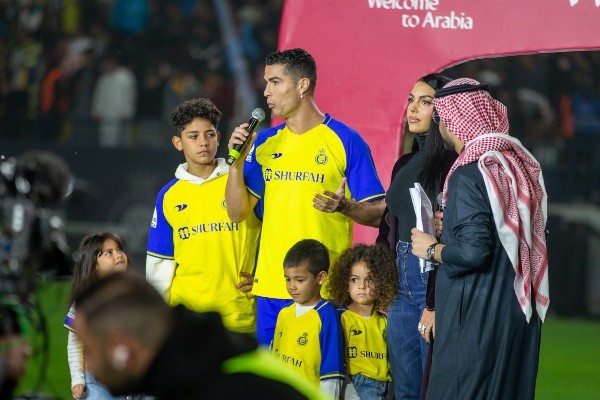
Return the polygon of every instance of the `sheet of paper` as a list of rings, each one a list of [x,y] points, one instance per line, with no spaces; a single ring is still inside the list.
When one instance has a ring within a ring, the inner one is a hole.
[[[410,188],[409,190],[416,218],[416,228],[435,237],[434,226],[434,216],[431,202],[427,195],[419,183],[415,183],[414,188]],[[433,269],[433,264],[430,262],[420,258],[420,265],[421,273],[429,271]]]

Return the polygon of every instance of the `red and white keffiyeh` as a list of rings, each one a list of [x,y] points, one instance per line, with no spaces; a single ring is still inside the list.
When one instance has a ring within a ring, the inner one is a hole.
[[[529,322],[532,314],[531,291],[532,288],[538,314],[544,322],[549,303],[548,266],[545,232],[547,216],[547,195],[539,163],[522,145],[520,141],[508,135],[508,121],[506,107],[501,103],[493,99],[487,91],[480,90],[453,94],[434,99],[435,108],[441,119],[449,130],[465,143],[465,147],[451,168],[446,179],[443,192],[444,204],[447,197],[447,184],[452,173],[460,166],[477,161],[485,182],[493,213],[495,223],[501,242],[509,257],[515,271],[514,289],[521,308]],[[448,83],[445,87],[468,84],[479,85],[476,80],[461,78]]]

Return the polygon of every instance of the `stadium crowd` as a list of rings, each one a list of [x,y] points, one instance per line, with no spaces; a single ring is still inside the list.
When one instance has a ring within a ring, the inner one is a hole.
[[[215,101],[223,112],[223,122],[228,128],[240,121],[231,121],[236,103],[232,61],[228,57],[213,3],[208,0],[86,0],[5,0],[0,2],[0,97],[0,140],[23,139],[109,146],[168,146],[168,114],[178,104],[193,97],[206,97]],[[579,201],[600,202],[600,193],[593,181],[600,171],[600,52],[571,52],[495,58],[471,61],[451,68],[445,72],[449,77],[470,76],[490,84],[494,95],[508,105],[512,130],[536,156],[545,168],[549,189],[555,194],[554,201]],[[278,29],[283,0],[230,0],[229,4],[234,16],[241,47],[257,98],[257,104],[261,104],[263,88],[261,62],[277,45]],[[563,181],[571,182],[568,190],[552,190]]]
[[[176,105],[189,98],[209,97],[219,104],[227,122],[233,113],[234,89],[231,83],[232,66],[221,37],[221,31],[212,1],[192,0],[164,1],[157,0],[73,1],[15,1],[0,1],[0,50],[2,54],[0,68],[0,129],[2,138],[29,139],[67,143],[99,143],[106,146],[167,146],[169,138],[163,133],[168,126],[168,115]],[[241,48],[251,75],[267,53],[275,49],[282,1],[235,0],[229,2],[238,31]],[[127,133],[119,140],[104,139],[103,125],[120,125]],[[262,82],[258,81],[256,91],[259,96]]]

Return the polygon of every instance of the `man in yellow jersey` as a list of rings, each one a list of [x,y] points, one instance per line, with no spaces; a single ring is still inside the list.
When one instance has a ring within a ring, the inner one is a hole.
[[[317,239],[329,249],[331,261],[352,244],[352,222],[378,227],[384,207],[384,190],[378,178],[368,145],[357,132],[318,109],[313,97],[316,83],[316,63],[312,56],[302,49],[291,49],[270,54],[266,60],[265,75],[266,87],[264,93],[273,116],[285,118],[285,123],[252,136],[242,152],[240,158],[230,167],[226,193],[229,215],[234,222],[241,222],[251,216],[253,208],[260,198],[264,201],[264,214],[259,256],[253,291],[257,298],[257,334],[260,344],[267,345],[272,341],[278,311],[291,302],[281,270],[285,252],[301,239]],[[248,138],[247,124],[242,124],[233,131],[229,143],[229,148],[243,143]]]
[[[254,213],[242,222],[234,222],[228,217],[225,199],[225,189],[228,167],[224,159],[215,159],[220,135],[217,129],[222,114],[209,99],[194,99],[182,103],[171,115],[170,119],[175,132],[172,141],[175,148],[183,153],[186,162],[177,168],[174,179],[162,188],[158,195],[148,239],[146,269],[147,278],[164,296],[170,305],[182,304],[193,311],[217,311],[221,314],[225,327],[236,332],[250,333],[255,331],[255,313],[254,300],[249,292],[251,290],[260,228],[260,221]]]

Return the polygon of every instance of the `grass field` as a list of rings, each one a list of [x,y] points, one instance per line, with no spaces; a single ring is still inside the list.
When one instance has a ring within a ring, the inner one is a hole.
[[[539,372],[537,382],[536,399],[545,400],[573,399],[584,400],[600,399],[600,322],[553,318],[548,318],[543,328]],[[20,392],[25,393],[38,392],[47,398],[71,400],[70,389],[70,381],[66,357],[66,341],[67,333],[62,325],[67,309],[68,283],[57,283],[41,284],[38,294],[40,304],[46,316],[49,335],[49,343],[48,364],[46,376],[40,387],[36,390],[42,360],[41,335],[35,334],[32,338],[35,353],[30,362],[28,372],[20,388]]]

